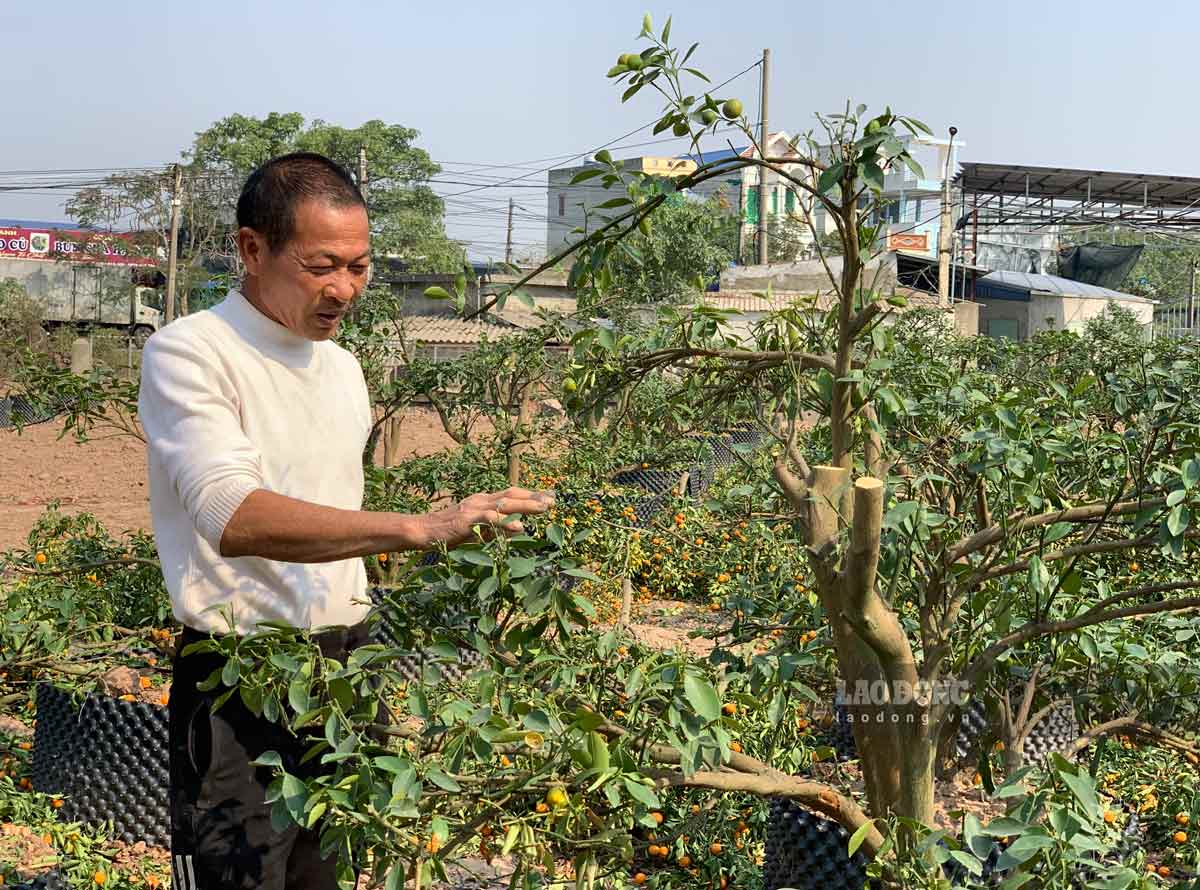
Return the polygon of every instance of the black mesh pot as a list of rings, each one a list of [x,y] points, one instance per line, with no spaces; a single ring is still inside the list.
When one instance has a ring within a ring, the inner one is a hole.
[[[712,484],[714,477],[713,466],[709,463],[703,463],[692,466],[688,472],[687,495],[692,498],[698,498],[704,495]]]
[[[7,890],[70,890],[70,883],[57,868],[17,884],[0,885]]]
[[[823,745],[833,748],[838,760],[849,760],[857,758],[858,753],[848,709],[843,705],[836,702],[833,706],[833,720],[827,728],[823,729],[817,733],[817,738]]]
[[[398,657],[392,665],[407,681],[418,682],[423,678],[427,666],[435,661],[443,677],[454,683],[463,682],[466,674],[480,663],[480,655],[473,649],[460,647],[457,661],[434,657],[418,650]],[[378,587],[372,587],[367,591],[376,608],[377,617],[372,628],[372,634],[375,641],[387,647],[404,648],[403,635],[395,617],[390,609],[380,608],[385,603],[386,591]],[[571,580],[579,580],[569,576],[561,576]]]
[[[37,723],[34,746],[33,781],[36,791],[64,795],[64,805],[59,811],[62,818],[95,826],[112,819],[115,836],[129,843],[169,844],[169,804],[168,709],[139,702],[124,702],[105,695],[90,694],[77,707],[70,696],[46,683],[37,689]]]
[[[682,474],[680,471],[674,471],[658,469],[638,469],[615,474],[610,481],[617,485],[639,488],[652,494],[657,494],[670,491],[674,488]]]
[[[764,890],[861,890],[865,887],[867,859],[857,851],[853,857],[848,855],[849,833],[840,825],[815,814],[787,800],[773,799],[771,803],[764,857]]]
[[[985,735],[989,728],[986,705],[979,699],[973,699],[964,708],[955,742],[955,753],[960,763],[970,762],[977,759],[980,739]]]
[[[1053,752],[1062,752],[1080,736],[1080,729],[1072,706],[1067,704],[1049,714],[1033,727],[1024,742],[1022,753],[1026,762],[1039,762]]]

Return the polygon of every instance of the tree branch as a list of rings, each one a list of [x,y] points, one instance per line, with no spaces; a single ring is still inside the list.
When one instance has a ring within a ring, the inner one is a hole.
[[[1157,602],[1104,611],[1091,611],[1072,619],[1052,622],[1029,623],[999,640],[980,653],[964,673],[964,677],[969,684],[974,685],[978,679],[992,667],[999,656],[1009,649],[1039,637],[1071,631],[1117,619],[1168,612],[1183,611],[1200,608],[1200,597],[1175,600],[1162,600]],[[1200,588],[1200,579],[1183,583],[1188,588]]]
[[[995,524],[959,541],[946,551],[946,563],[951,564],[968,555],[1034,528],[1059,522],[1079,523],[1105,516],[1126,515],[1165,506],[1165,498],[1154,498],[1147,500],[1126,501],[1113,505],[1098,503],[1048,512],[1024,518],[1010,517],[1006,524]]]

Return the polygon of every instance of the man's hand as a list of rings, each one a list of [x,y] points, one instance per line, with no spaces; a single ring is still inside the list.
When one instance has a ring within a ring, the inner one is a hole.
[[[554,507],[555,499],[553,492],[537,492],[517,487],[511,487],[502,491],[472,495],[449,508],[426,516],[430,535],[429,546],[444,543],[449,549],[475,539],[478,533],[486,538],[497,530],[509,536],[520,534],[525,530],[518,517],[541,514]]]

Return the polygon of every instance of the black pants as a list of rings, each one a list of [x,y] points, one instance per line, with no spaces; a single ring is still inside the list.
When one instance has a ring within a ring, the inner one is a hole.
[[[169,723],[173,887],[184,890],[336,890],[335,856],[323,861],[319,854],[319,824],[308,830],[292,825],[281,833],[271,827],[270,805],[263,801],[272,774],[268,768],[250,766],[266,750],[278,751],[288,772],[307,779],[323,768],[317,757],[302,766],[298,762],[312,742],[249,712],[236,692],[214,713],[210,705],[225,690],[199,691],[195,687],[225,661],[214,653],[200,653],[174,660]],[[370,641],[365,626],[359,625],[314,636],[325,656],[342,660],[353,649]],[[180,649],[209,636],[186,627],[181,635]]]

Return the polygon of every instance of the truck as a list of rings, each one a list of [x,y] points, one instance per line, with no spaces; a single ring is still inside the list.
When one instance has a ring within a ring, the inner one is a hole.
[[[139,248],[136,237],[128,233],[112,233],[69,228],[70,224],[0,221],[0,281],[13,278],[41,308],[44,327],[70,326],[83,333],[96,329],[115,329],[130,335],[139,347],[162,325],[161,292],[163,281],[157,258],[149,251]]]

